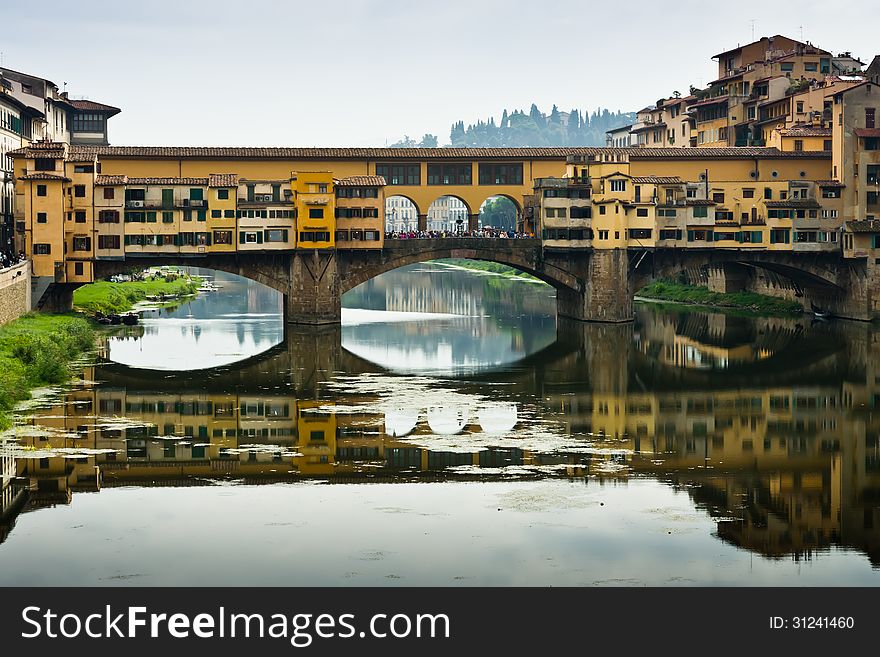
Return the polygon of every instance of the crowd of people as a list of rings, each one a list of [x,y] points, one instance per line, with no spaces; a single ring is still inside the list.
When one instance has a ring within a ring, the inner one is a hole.
[[[472,231],[439,231],[435,230],[415,231],[402,231],[388,232],[384,235],[386,239],[429,239],[452,238],[484,238],[497,239],[501,238],[510,239],[515,239],[534,238],[533,234],[520,232],[485,228]]]
[[[26,260],[25,253],[20,251],[17,255],[13,252],[2,251],[0,254],[0,269],[4,269],[18,264]]]

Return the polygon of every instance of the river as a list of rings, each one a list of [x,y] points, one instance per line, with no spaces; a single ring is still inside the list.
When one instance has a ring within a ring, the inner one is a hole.
[[[880,384],[880,333],[869,324],[739,316],[650,304],[637,304],[635,322],[618,326],[557,321],[553,291],[542,283],[424,263],[387,273],[345,296],[342,327],[285,328],[277,294],[245,280],[217,273],[219,289],[172,310],[148,313],[137,327],[112,327],[95,362],[85,365],[81,381],[34,401],[3,446],[4,483],[0,523],[0,585],[436,585],[877,586],[880,582],[880,420],[875,410]]]

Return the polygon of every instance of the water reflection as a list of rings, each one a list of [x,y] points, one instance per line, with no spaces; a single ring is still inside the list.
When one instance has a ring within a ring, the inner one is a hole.
[[[344,481],[500,478],[624,481],[646,477],[687,493],[695,507],[715,519],[718,539],[769,557],[792,555],[801,558],[836,545],[859,551],[880,567],[880,445],[876,415],[878,341],[872,327],[854,324],[809,326],[802,321],[711,317],[714,339],[704,342],[669,328],[692,325],[682,316],[641,309],[635,326],[562,325],[559,340],[536,357],[462,381],[392,375],[344,349],[338,328],[290,334],[285,345],[266,357],[198,379],[183,372],[148,382],[123,367],[99,367],[85,374],[95,384],[69,393],[61,404],[42,410],[20,432],[14,469],[26,492],[25,511],[76,501],[72,493],[119,486],[179,485],[230,477],[250,482],[291,481],[314,476]],[[768,385],[732,367],[708,375],[665,358],[685,337],[697,352],[716,353],[717,344],[740,334],[746,322],[773,378]],[[4,486],[3,510],[14,508],[13,486]]]
[[[220,581],[195,574],[204,553],[181,557],[181,570],[156,556],[155,546],[223,542],[231,556],[260,540],[261,561],[242,570],[225,552],[209,561],[224,583],[276,582],[281,563],[297,583],[387,583],[386,576],[411,577],[409,583],[533,584],[568,583],[877,584],[880,569],[880,424],[875,414],[880,382],[880,334],[871,325],[671,311],[643,305],[630,326],[559,323],[556,339],[546,342],[547,316],[539,312],[517,326],[518,307],[547,303],[546,290],[531,288],[490,318],[478,317],[469,340],[464,332],[451,341],[454,354],[487,354],[463,374],[455,357],[430,374],[401,372],[430,345],[450,338],[446,321],[409,318],[289,332],[282,343],[247,360],[198,372],[150,372],[108,363],[89,368],[78,386],[17,428],[15,444],[4,446],[0,583],[31,582],[44,571],[21,565],[22,554],[48,565],[57,542],[78,545],[80,553],[107,563],[113,578],[144,577],[143,583]],[[376,313],[466,310],[480,315],[472,299],[411,306],[376,288],[360,299]],[[357,345],[396,340],[397,353],[370,360]],[[492,347],[513,335],[521,346],[495,365]],[[289,562],[289,544],[322,556],[308,566]],[[92,580],[48,567],[54,576],[80,582]],[[333,482],[343,486],[315,487],[308,482]],[[404,339],[416,326],[421,339]],[[807,560],[813,568],[792,570]]]

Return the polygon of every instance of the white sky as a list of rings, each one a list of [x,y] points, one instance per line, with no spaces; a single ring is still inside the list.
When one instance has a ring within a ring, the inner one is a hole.
[[[835,53],[848,50],[868,63],[880,49],[876,36],[876,11],[869,0],[804,1],[785,3],[745,0],[725,9],[704,1],[684,0],[674,4],[641,1],[592,3],[581,0],[556,0],[551,3],[516,0],[448,0],[430,3],[413,0],[337,0],[330,2],[263,0],[155,0],[133,3],[110,0],[45,0],[40,3],[2,2],[0,45],[4,66],[48,78],[77,97],[85,96],[123,109],[110,123],[111,144],[334,146],[384,146],[406,135],[419,139],[426,131],[438,135],[440,145],[448,143],[450,124],[460,119],[470,123],[535,103],[547,113],[555,102],[561,110],[606,108],[634,111],[678,90],[685,94],[690,84],[705,85],[718,72],[712,55],[751,40],[753,18],[755,37],[779,33],[806,40]]]

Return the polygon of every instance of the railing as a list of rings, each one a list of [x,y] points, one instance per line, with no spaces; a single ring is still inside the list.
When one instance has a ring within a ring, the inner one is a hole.
[[[739,139],[735,141],[735,146],[740,147],[749,146],[760,147],[764,147],[767,142],[763,139]]]

